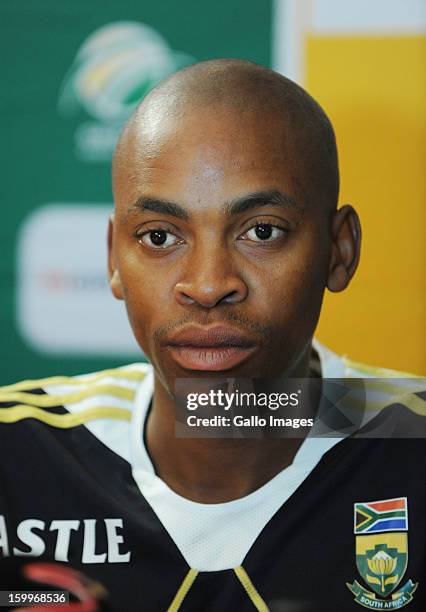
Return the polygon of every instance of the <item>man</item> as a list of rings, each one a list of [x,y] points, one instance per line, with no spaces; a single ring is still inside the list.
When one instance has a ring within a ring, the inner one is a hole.
[[[312,341],[325,288],[337,292],[346,288],[357,268],[360,246],[360,225],[356,212],[349,204],[337,209],[339,183],[336,146],[331,124],[319,105],[297,85],[268,69],[236,59],[200,63],[180,72],[155,88],[142,102],[122,132],[113,163],[114,214],[109,230],[109,273],[113,296],[124,300],[134,335],[150,362],[74,378],[59,377],[3,388],[0,518],[0,550],[4,558],[28,556],[70,564],[107,587],[112,610],[236,610],[335,611],[406,606],[420,611],[425,604],[424,569],[424,447],[421,440],[379,439],[340,436],[328,438],[300,437],[176,437],[175,432],[176,389],[179,381],[290,379],[305,380],[373,376],[397,377],[376,389],[382,406],[398,404],[397,409],[378,413],[379,426],[394,427],[410,413],[418,424],[422,407],[421,382],[400,382],[397,373],[368,371]]]

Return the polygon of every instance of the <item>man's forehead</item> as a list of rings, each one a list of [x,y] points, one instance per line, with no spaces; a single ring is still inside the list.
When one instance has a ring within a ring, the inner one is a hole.
[[[175,202],[189,211],[213,210],[227,212],[239,201],[243,211],[243,203],[256,201],[263,205],[268,201],[272,204],[282,204],[303,207],[299,186],[294,167],[283,155],[274,154],[271,150],[260,155],[262,148],[256,145],[251,155],[246,142],[243,155],[237,153],[239,147],[231,146],[230,151],[227,146],[203,141],[198,147],[196,143],[182,149],[172,146],[169,150],[147,155],[143,153],[132,155],[129,150],[129,161],[123,168],[121,176],[116,179],[116,204],[125,211],[139,212],[145,208],[140,203],[156,201]],[[161,212],[161,207],[151,209]]]
[[[227,217],[250,208],[268,205],[284,208],[291,208],[300,213],[304,207],[295,170],[295,165],[291,155],[284,155],[282,146],[274,145],[272,136],[257,125],[248,125],[247,130],[241,131],[241,121],[235,126],[236,120],[225,123],[212,113],[210,122],[202,113],[197,117],[191,116],[177,124],[172,137],[168,131],[161,133],[156,130],[156,140],[149,146],[144,146],[144,139],[127,148],[127,163],[122,164],[122,176],[117,178],[116,201],[127,217],[149,211],[173,216],[187,220],[206,214],[216,218]]]
[[[271,183],[281,175],[285,167],[291,166],[292,171],[296,171],[297,160],[294,154],[294,140],[284,125],[280,124],[272,117],[239,115],[233,110],[227,111],[222,108],[189,108],[187,113],[178,117],[167,117],[162,126],[155,122],[152,130],[148,122],[132,124],[126,140],[122,145],[120,152],[120,163],[115,164],[115,182],[129,185],[129,177],[133,177],[130,184],[143,183],[152,181],[161,183],[168,179],[214,183],[220,180],[263,181]]]

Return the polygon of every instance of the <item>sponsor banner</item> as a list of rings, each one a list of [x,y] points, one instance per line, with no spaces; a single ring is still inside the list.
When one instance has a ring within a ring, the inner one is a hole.
[[[108,217],[112,210],[112,205],[84,203],[75,204],[52,203],[35,210],[21,227],[18,239],[18,258],[17,311],[19,328],[26,341],[37,351],[58,354],[102,355],[106,353],[141,356],[141,352],[132,335],[125,311],[124,303],[115,299],[110,290],[107,274],[107,233]]]

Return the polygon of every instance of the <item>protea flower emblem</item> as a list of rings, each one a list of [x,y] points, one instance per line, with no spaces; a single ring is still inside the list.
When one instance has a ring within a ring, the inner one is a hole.
[[[387,585],[398,583],[399,574],[394,574],[398,561],[397,557],[391,557],[386,551],[378,551],[371,559],[367,559],[367,563],[369,570],[379,578],[367,574],[366,579],[373,584],[380,584],[382,593],[385,593]]]

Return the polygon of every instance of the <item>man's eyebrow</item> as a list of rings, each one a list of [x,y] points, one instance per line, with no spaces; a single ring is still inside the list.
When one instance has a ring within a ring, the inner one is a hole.
[[[294,208],[299,210],[302,210],[296,203],[295,199],[288,195],[286,195],[277,190],[270,190],[266,191],[255,192],[235,199],[226,203],[225,209],[227,213],[231,215],[241,213],[253,208],[261,206],[273,205],[288,208]]]
[[[238,214],[257,207],[270,205],[296,209],[303,212],[303,209],[298,206],[294,198],[277,190],[268,190],[247,194],[231,201],[225,203],[224,210],[226,214],[231,215]],[[167,200],[145,196],[141,196],[128,208],[128,213],[149,211],[171,216],[188,222],[190,216],[186,210],[181,205]]]
[[[166,200],[155,198],[140,196],[133,205],[131,205],[128,211],[130,213],[136,211],[138,212],[149,211],[171,216],[187,221],[189,218],[187,211],[180,205]]]

